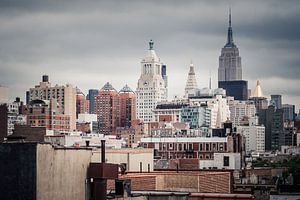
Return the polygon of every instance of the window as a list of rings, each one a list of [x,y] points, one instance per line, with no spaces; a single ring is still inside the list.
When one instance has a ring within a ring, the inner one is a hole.
[[[223,162],[223,166],[229,166],[229,156],[224,156],[223,158],[224,164]]]

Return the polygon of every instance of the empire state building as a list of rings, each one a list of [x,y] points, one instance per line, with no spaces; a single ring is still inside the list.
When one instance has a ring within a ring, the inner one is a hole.
[[[227,36],[227,42],[221,51],[221,55],[219,57],[218,80],[218,87],[226,90],[226,95],[234,97],[234,99],[239,100],[248,100],[248,82],[242,79],[242,75],[241,58],[239,55],[239,50],[233,40],[233,33],[231,23],[231,9],[229,12],[229,24]]]
[[[229,13],[229,24],[227,36],[227,42],[223,48],[222,48],[220,57],[219,58],[218,79],[220,81],[229,81],[242,80],[242,75],[241,58],[239,55],[239,50],[235,44],[234,45],[233,37],[233,33],[231,23],[231,10]]]

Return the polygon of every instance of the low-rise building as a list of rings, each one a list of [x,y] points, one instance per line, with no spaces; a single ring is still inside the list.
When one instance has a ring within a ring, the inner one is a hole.
[[[201,160],[199,161],[199,165],[200,169],[223,169],[240,170],[241,168],[241,154],[239,153],[214,153],[213,159],[211,160]]]
[[[106,162],[116,164],[122,165],[123,168],[128,172],[133,171],[152,172],[153,170],[153,157],[154,151],[153,149],[135,148],[109,149],[108,147],[105,151],[106,157]],[[98,150],[94,150],[92,156],[92,162],[100,162],[101,154],[100,156],[101,152],[99,148]]]
[[[56,100],[57,99],[45,100],[36,99],[31,101],[30,102],[26,107],[24,112],[27,116],[27,124],[34,127],[47,127],[45,128],[51,130],[64,131],[69,131],[70,129],[70,116],[62,113],[59,105]]]
[[[141,139],[141,146],[145,148],[155,148],[155,156],[163,159],[186,158],[212,159],[215,152],[227,152],[227,138],[215,137],[146,137]]]

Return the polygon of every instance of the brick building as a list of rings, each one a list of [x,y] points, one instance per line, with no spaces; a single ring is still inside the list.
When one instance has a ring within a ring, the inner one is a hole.
[[[217,152],[228,152],[227,139],[226,137],[222,138],[223,137],[214,137],[210,138],[204,137],[180,137],[176,138],[172,137],[156,138],[146,137],[141,139],[141,143],[142,147],[147,148],[155,148],[155,156],[164,159],[184,158],[213,159],[213,154]]]
[[[131,127],[131,121],[136,119],[136,94],[130,89],[128,85],[126,85],[120,90],[119,94],[120,100],[120,126],[123,127],[127,128]]]
[[[61,131],[61,130],[65,131],[70,130],[70,116],[62,114],[62,113],[56,100],[57,99],[45,100],[41,100],[37,99],[29,102],[29,103],[26,107],[24,112],[27,116],[27,124],[34,127],[44,127],[49,130],[57,130]]]
[[[79,88],[76,88],[76,118],[78,118],[78,114],[90,113],[89,112],[89,100],[87,100],[85,95],[81,92]]]
[[[93,97],[95,98],[95,110],[97,115],[99,128],[99,132],[105,134],[115,134],[115,132],[116,128],[120,126],[120,101],[119,94],[108,81],[102,88],[99,92],[97,96]]]
[[[47,100],[56,99],[60,109],[60,112],[65,115],[69,115],[70,121],[69,130],[75,130],[76,128],[76,90],[72,85],[68,84],[60,86],[58,85],[52,86],[47,75],[42,76],[42,82],[41,82],[33,88],[30,88],[27,97],[29,101],[38,99],[43,100]]]

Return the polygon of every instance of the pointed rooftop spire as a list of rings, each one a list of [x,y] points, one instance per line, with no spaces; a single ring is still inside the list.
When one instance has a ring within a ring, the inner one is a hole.
[[[260,82],[258,79],[256,85],[253,95],[253,97],[263,97],[263,93],[261,87]]]
[[[153,50],[153,47],[154,43],[152,39],[151,39],[149,43],[149,50]]]
[[[229,9],[229,27],[231,27],[231,6]]]
[[[230,48],[235,47],[236,47],[236,46],[233,41],[233,33],[231,23],[231,8],[229,8],[229,24],[227,36],[227,42],[225,46],[224,47]]]
[[[189,74],[188,72],[188,77],[185,88],[185,93],[188,97],[189,94],[193,94],[195,93],[197,88],[198,88],[196,80],[196,77],[193,63],[191,61],[190,65]]]
[[[108,81],[101,89],[101,90],[108,91],[116,91],[113,87]]]
[[[120,91],[121,94],[122,92],[125,93],[129,92],[134,93],[130,87],[126,84]]]

